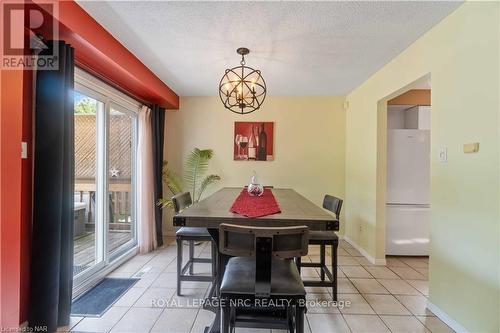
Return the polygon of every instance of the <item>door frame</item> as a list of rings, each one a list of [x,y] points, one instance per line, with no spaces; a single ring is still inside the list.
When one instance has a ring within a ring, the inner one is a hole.
[[[103,277],[126,260],[138,252],[137,211],[136,170],[137,172],[136,162],[138,126],[138,113],[142,105],[137,101],[115,89],[76,66],[75,71],[75,83],[74,90],[79,92],[102,103],[102,110],[98,110],[96,116],[96,155],[96,205],[95,246],[97,263],[92,267],[75,276],[73,282],[74,295],[78,295],[99,282]],[[131,214],[133,223],[131,227],[132,239],[112,253],[108,253],[108,246],[107,235],[109,230],[108,211],[109,204],[108,185],[109,154],[108,153],[110,126],[109,116],[112,108],[118,111],[135,117],[132,134],[132,145],[136,148],[132,150],[131,191],[132,195]]]

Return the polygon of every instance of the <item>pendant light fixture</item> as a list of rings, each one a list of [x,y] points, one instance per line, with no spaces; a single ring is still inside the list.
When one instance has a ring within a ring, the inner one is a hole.
[[[250,52],[248,48],[241,47],[236,50],[241,57],[240,66],[234,67],[230,69],[226,69],[219,85],[219,95],[222,102],[226,108],[235,113],[242,114],[248,114],[260,108],[263,103],[266,96],[266,85],[260,71],[246,66],[245,57]]]

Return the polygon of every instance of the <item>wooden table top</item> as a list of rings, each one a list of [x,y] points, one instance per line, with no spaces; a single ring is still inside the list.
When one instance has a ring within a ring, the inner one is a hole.
[[[230,212],[230,208],[236,198],[242,190],[242,188],[233,188],[225,187],[203,200],[191,206],[180,213],[175,215],[173,222],[174,226],[200,227],[211,228],[218,228],[219,224],[224,223],[253,226],[265,226],[272,227],[306,225],[312,230],[333,230],[337,231],[339,228],[339,220],[292,189],[271,189],[275,197],[281,208],[281,213],[266,216],[253,219],[237,214]]]

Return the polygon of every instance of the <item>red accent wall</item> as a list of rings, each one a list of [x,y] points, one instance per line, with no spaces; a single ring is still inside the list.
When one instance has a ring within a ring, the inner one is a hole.
[[[96,74],[109,83],[143,101],[157,104],[168,109],[179,109],[179,96],[164,83],[136,57],[98,23],[73,0],[59,2],[59,16],[54,18],[59,22],[59,39],[64,40],[75,48],[75,56],[78,64]],[[43,35],[47,34],[46,27],[42,26],[37,32]],[[35,4],[39,1],[34,0]],[[49,38],[51,36],[43,36]]]
[[[0,328],[16,328],[27,319],[27,313],[29,298],[29,274],[32,202],[32,101],[33,97],[32,86],[32,71],[8,70],[1,70],[0,77],[1,98],[0,103],[0,206]],[[78,64],[93,72],[109,83],[129,94],[145,102],[158,104],[169,109],[179,109],[179,97],[165,84],[130,52],[125,48],[80,7],[73,0],[59,2],[59,16],[55,18],[59,23],[60,33],[59,37],[74,46]],[[28,159],[21,160],[21,141],[28,142]],[[29,4],[38,2],[28,0]]]
[[[22,166],[20,150],[23,131],[24,85],[25,71],[9,71],[1,70],[1,84],[0,143],[1,164],[0,169],[0,185],[1,189],[0,202],[1,228],[0,232],[1,242],[0,256],[1,270],[1,291],[0,295],[1,309],[1,327],[8,328],[17,328],[20,321],[20,295],[21,285],[28,282],[27,277],[21,278],[21,266],[26,267],[29,261],[21,264],[21,247],[27,244],[27,240],[21,238],[22,221]]]
[[[29,301],[29,287],[30,265],[32,218],[32,193],[33,185],[32,180],[33,168],[33,161],[32,157],[33,153],[33,141],[32,137],[33,121],[33,71],[24,71],[23,84],[23,105],[22,128],[22,141],[27,143],[27,158],[21,160],[21,221],[20,236],[21,240],[20,253],[20,315],[20,323],[26,321],[28,316],[27,305]]]

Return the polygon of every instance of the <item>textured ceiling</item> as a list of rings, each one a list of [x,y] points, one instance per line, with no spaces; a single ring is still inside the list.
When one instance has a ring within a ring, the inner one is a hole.
[[[249,47],[251,52],[247,59],[247,65],[261,70],[266,81],[269,95],[344,95],[360,84],[460,5],[462,2],[379,2],[216,2],[78,1],[80,5],[178,94],[182,96],[206,96],[217,95],[218,83],[225,69],[239,64],[240,59],[234,50],[241,46]]]

